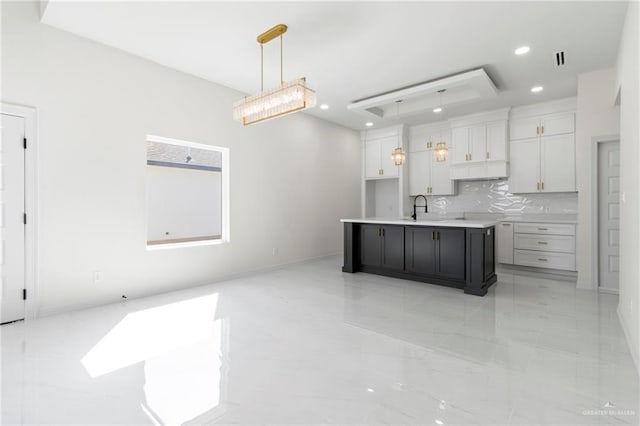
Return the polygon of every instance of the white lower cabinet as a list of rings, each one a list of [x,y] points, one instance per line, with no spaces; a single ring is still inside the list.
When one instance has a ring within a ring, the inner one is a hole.
[[[514,227],[512,222],[502,222],[496,226],[496,257],[498,263],[507,264],[513,264],[514,260]]]
[[[516,223],[508,226],[506,221],[498,225],[498,249],[498,262],[502,263],[534,267],[572,271],[576,270],[575,252],[576,248],[574,224],[545,223]],[[507,252],[510,241],[512,248],[511,256],[512,262],[510,262]],[[511,232],[511,239],[509,240],[509,228]]]
[[[519,265],[544,268],[574,271],[575,269],[575,254],[545,252],[537,252],[529,250],[520,250],[516,249],[514,252],[514,264]]]

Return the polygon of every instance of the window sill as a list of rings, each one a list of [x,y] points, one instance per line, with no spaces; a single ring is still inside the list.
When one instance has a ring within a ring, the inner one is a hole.
[[[213,240],[193,241],[187,242],[171,243],[161,244],[147,245],[146,248],[147,251],[151,251],[182,248],[194,247],[205,246],[211,246],[225,244],[229,242],[228,240],[218,239]]]

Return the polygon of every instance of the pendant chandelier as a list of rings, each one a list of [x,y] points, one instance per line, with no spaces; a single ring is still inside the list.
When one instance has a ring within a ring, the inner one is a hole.
[[[316,105],[316,92],[307,86],[305,77],[287,82],[283,81],[283,35],[287,30],[287,25],[279,24],[256,37],[261,49],[261,86],[260,93],[246,97],[236,102],[233,107],[233,119],[242,122],[245,126],[306,109]],[[264,92],[264,45],[276,37],[280,37],[280,86]]]
[[[436,148],[434,152],[435,158],[437,162],[446,162],[448,157],[448,150],[447,145],[445,141],[441,141],[436,144]],[[440,95],[440,105],[438,109],[438,113],[442,111],[442,98],[443,94],[447,89],[442,89],[437,91]]]
[[[402,166],[404,162],[405,158],[405,154],[401,146],[400,146],[396,148],[395,148],[391,156],[396,166]],[[397,109],[397,117],[399,120],[399,110],[400,104],[403,100],[398,100],[396,101]]]

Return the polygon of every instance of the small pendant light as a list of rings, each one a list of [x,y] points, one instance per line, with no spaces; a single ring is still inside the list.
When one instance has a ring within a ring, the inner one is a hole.
[[[395,148],[391,156],[396,166],[402,166],[404,162],[405,158],[405,154],[401,146],[398,146],[400,147]],[[396,101],[397,109],[397,118],[399,122],[399,114],[400,102],[402,102],[402,100],[398,100]]]

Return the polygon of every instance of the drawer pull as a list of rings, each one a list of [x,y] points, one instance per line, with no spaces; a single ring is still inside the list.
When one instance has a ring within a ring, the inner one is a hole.
[[[502,226],[511,226],[511,224],[509,223],[503,223]]]
[[[541,245],[547,245],[548,243],[544,241],[538,241],[537,243]]]
[[[538,227],[537,229],[541,231],[547,231],[548,229],[549,228],[544,228]]]
[[[542,261],[546,262],[548,260],[545,258],[538,258],[538,261]]]

